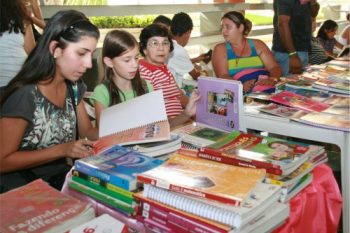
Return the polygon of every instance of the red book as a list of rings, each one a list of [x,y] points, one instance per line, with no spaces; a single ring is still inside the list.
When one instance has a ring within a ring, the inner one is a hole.
[[[187,229],[191,232],[205,233],[206,232],[217,232],[226,233],[233,229],[229,226],[222,224],[216,222],[211,220],[205,219],[195,215],[179,210],[144,197],[139,193],[134,196],[141,201],[142,205],[142,214],[145,219],[149,219],[160,224],[163,222],[166,222],[166,227],[169,227],[171,229],[178,229],[180,225]]]
[[[26,185],[0,195],[0,232],[3,233],[26,232],[36,233],[49,231],[52,232],[65,232],[81,224],[90,220],[95,217],[94,209],[92,208],[90,204],[85,203],[66,195],[53,188],[42,180],[38,179]]]

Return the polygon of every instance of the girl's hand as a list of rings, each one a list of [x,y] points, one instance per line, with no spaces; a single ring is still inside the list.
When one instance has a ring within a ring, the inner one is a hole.
[[[63,154],[68,157],[75,158],[83,158],[92,155],[93,142],[89,140],[85,139],[82,139],[68,143],[62,144],[63,148]]]
[[[200,99],[200,94],[199,96],[198,90],[194,89],[192,93],[190,98],[188,104],[187,104],[185,109],[184,112],[188,117],[191,117],[195,115],[196,113],[196,104],[199,99]]]

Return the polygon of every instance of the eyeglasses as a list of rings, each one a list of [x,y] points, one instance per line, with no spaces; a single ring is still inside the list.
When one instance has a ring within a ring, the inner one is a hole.
[[[156,40],[152,40],[148,42],[148,46],[149,46],[153,48],[160,48],[161,44],[162,46],[163,47],[170,47],[170,42],[169,40],[165,40],[162,42],[160,42]]]

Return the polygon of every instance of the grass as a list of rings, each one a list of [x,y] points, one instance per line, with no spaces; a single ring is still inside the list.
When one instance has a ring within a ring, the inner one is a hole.
[[[255,15],[257,14],[246,13],[245,16],[248,19],[252,22],[254,26],[261,25],[271,25],[273,22],[273,15],[269,16]]]

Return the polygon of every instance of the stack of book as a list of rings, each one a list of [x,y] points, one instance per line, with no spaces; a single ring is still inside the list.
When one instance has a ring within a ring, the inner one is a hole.
[[[136,215],[137,203],[134,201],[133,194],[139,187],[137,184],[135,174],[146,171],[158,166],[164,162],[158,159],[152,158],[131,150],[118,146],[114,146],[109,149],[93,156],[80,159],[75,161],[75,168],[73,171],[72,177],[67,181],[70,188],[93,198],[102,203],[127,215]]]
[[[277,203],[280,196],[281,186],[261,183],[265,176],[265,170],[238,167],[174,153],[164,164],[156,168],[137,175],[137,179],[144,184],[144,191],[134,195],[142,204],[142,220],[148,228],[165,232],[243,232],[253,229],[259,231],[262,227],[266,227],[270,230],[284,220],[289,215],[289,206]],[[275,220],[270,221],[270,216]]]
[[[38,179],[26,185],[0,195],[0,232],[4,233],[25,232],[31,232],[35,233],[46,232],[65,232],[77,226],[94,218],[95,216],[95,212],[91,205],[80,201],[64,194],[53,188],[42,180]]]

